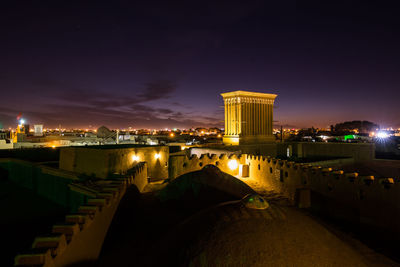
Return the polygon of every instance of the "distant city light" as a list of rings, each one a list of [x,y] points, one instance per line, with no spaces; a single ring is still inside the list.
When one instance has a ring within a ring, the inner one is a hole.
[[[25,120],[23,119],[20,120],[20,125],[24,125],[25,124]]]
[[[174,133],[171,132],[170,135],[170,137],[174,137]]]
[[[384,139],[389,137],[389,134],[385,132],[381,131],[377,133],[376,136],[377,137],[381,139]]]
[[[228,163],[228,167],[232,170],[234,170],[238,168],[238,164],[236,160],[230,160]]]

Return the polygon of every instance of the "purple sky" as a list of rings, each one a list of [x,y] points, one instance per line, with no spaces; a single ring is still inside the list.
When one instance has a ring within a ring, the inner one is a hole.
[[[272,1],[97,1],[61,1],[9,1],[0,5],[0,123],[6,128],[16,125],[16,116],[21,112],[29,124],[42,123],[47,127],[97,127],[104,125],[109,127],[184,128],[200,126],[223,126],[223,102],[219,93],[236,90],[245,90],[277,94],[275,116],[276,123],[292,127],[324,127],[347,120],[369,120],[384,126],[400,127],[400,87],[400,19],[397,9],[389,4],[374,5],[358,1],[306,1],[274,1],[282,4],[265,4]]]

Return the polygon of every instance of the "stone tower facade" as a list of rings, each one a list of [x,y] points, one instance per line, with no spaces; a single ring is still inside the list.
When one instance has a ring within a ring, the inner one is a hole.
[[[269,142],[273,142],[275,139],[272,133],[273,127],[273,107],[274,101],[277,96],[276,94],[271,94],[243,91],[234,91],[221,94],[224,100],[225,118],[225,134],[223,138],[224,144],[236,145],[245,144],[252,144]]]

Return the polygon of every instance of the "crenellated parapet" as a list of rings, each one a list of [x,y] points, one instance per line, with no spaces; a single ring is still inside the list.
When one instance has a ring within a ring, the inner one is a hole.
[[[174,156],[170,156],[170,169],[169,178],[173,179],[183,174],[199,170],[206,166],[210,164],[218,167],[223,171],[232,175],[238,175],[239,171],[239,166],[245,163],[247,155],[245,154],[238,155],[234,154],[228,155],[222,153],[219,157],[215,154],[203,154],[198,157],[195,153],[191,156],[182,155]],[[235,162],[236,166],[235,168],[229,167],[229,162]]]
[[[147,180],[147,164],[143,162],[138,164],[131,170],[131,174],[127,177],[109,180],[105,180],[88,183],[76,183],[78,190],[85,190],[89,193],[95,196],[89,199],[86,204],[79,207],[77,213],[66,215],[64,222],[53,225],[51,233],[41,236],[35,238],[30,250],[20,254],[15,257],[15,266],[41,266],[46,267],[65,266],[86,261],[93,261],[98,258],[104,239],[115,212],[128,187],[135,184],[140,180]]]

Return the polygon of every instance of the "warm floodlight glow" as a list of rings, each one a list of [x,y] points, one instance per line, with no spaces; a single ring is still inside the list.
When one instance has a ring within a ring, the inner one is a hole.
[[[132,158],[133,161],[139,161],[140,160],[139,156],[135,155],[133,155]]]
[[[155,154],[155,159],[160,159],[161,158],[161,154],[160,153],[156,153],[158,154]]]
[[[232,170],[234,170],[238,168],[238,164],[236,160],[230,160],[228,163],[228,167]]]
[[[170,133],[170,137],[174,137],[174,133]]]
[[[378,132],[376,135],[376,137],[383,139],[384,139],[389,137],[388,133],[384,132]]]
[[[53,149],[57,147],[54,145],[51,146]]]

